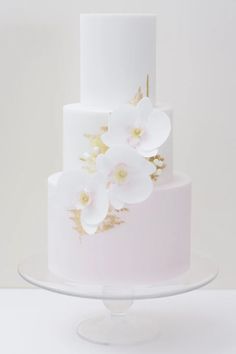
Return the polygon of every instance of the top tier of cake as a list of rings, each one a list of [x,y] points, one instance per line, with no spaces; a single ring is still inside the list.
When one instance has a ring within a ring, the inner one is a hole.
[[[154,104],[155,102],[156,70],[156,17],[153,15],[147,15],[129,14],[125,15],[113,14],[83,14],[80,18],[80,67],[81,89],[81,103],[86,106],[92,106],[102,110],[112,110],[121,104],[128,102],[133,96],[139,87],[146,88],[147,75],[149,79],[149,95]]]

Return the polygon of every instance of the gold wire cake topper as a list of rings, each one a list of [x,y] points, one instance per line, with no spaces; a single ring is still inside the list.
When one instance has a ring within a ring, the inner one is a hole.
[[[90,149],[90,153],[84,153],[80,159],[84,165],[82,167],[88,172],[92,174],[96,172],[96,159],[100,154],[104,154],[108,151],[109,147],[104,143],[102,139],[102,135],[108,131],[108,126],[102,126],[97,134],[84,134],[85,138],[87,138],[89,142]],[[115,209],[114,207],[110,206],[107,214],[103,222],[99,225],[95,234],[107,231],[111,229],[124,223],[124,218],[125,214],[130,210],[125,207],[119,210]],[[154,165],[154,172],[150,176],[150,177],[154,184],[157,182],[162,171],[166,166],[164,159],[159,153],[154,156],[144,158]],[[74,224],[74,229],[78,232],[80,236],[88,235],[82,226],[81,221],[81,210],[77,209],[69,209],[70,217]],[[128,103],[135,106],[145,97],[142,90],[141,86],[139,86],[137,91],[134,96]],[[146,97],[149,97],[150,86],[149,75],[147,75],[146,80]]]

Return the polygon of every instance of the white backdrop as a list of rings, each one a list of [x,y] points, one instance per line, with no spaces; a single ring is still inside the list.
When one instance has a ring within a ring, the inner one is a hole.
[[[17,277],[16,270],[18,261],[33,252],[46,249],[46,240],[47,176],[61,168],[62,148],[62,104],[79,101],[79,12],[152,12],[158,14],[158,98],[171,104],[174,109],[174,156],[176,169],[188,173],[193,179],[193,220],[192,241],[193,247],[211,253],[220,262],[221,274],[212,286],[236,288],[236,228],[235,224],[236,176],[235,158],[236,146],[236,0],[142,0],[121,0],[117,1],[107,0],[42,0],[38,1],[10,0],[2,1],[0,15],[0,157],[1,165],[0,186],[0,287],[26,285]]]

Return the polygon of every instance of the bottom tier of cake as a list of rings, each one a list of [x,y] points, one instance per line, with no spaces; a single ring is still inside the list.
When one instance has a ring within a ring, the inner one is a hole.
[[[103,285],[118,285],[133,284],[137,285],[154,284],[175,277],[188,269],[190,264],[190,235],[191,213],[191,181],[186,175],[175,175],[172,182],[158,187],[148,200],[142,203],[130,206],[113,220],[115,224],[108,225],[107,230],[90,236],[86,235],[80,236],[75,227],[75,217],[58,202],[57,195],[57,183],[62,173],[57,173],[49,177],[48,224],[48,262],[49,270],[62,278],[83,283],[97,283]]]

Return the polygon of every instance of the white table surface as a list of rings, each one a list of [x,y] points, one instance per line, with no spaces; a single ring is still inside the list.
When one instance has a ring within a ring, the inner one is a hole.
[[[130,311],[152,311],[159,318],[161,330],[159,336],[155,341],[137,346],[117,347],[105,346],[89,343],[79,338],[75,333],[76,325],[82,320],[105,311],[102,302],[95,300],[88,300],[64,296],[37,289],[0,289],[0,354],[91,354],[104,353],[115,354],[119,353],[166,354],[236,354],[236,291],[230,290],[200,290],[182,295],[161,299],[136,301]]]

